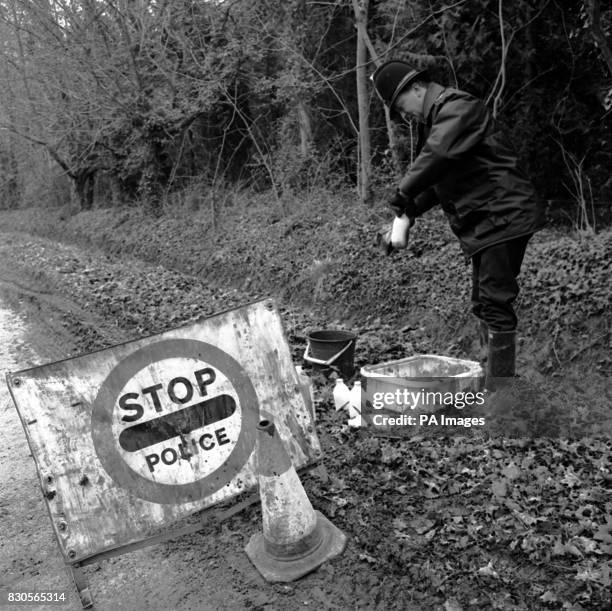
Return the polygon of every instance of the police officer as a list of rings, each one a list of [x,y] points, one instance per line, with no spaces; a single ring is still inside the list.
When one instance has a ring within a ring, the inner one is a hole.
[[[430,81],[426,72],[413,69],[408,63],[393,60],[382,65],[371,75],[376,92],[388,108],[394,121],[414,119],[418,122],[417,156],[400,182],[397,190],[389,205],[398,217],[405,213],[411,220],[439,204],[442,208],[464,252],[472,260],[472,310],[477,318],[488,349],[486,386],[493,390],[500,379],[515,376],[515,341],[517,321],[513,306],[519,290],[517,279],[527,244],[532,234],[543,226],[543,217],[531,183],[518,167],[516,155],[483,103],[468,93]]]

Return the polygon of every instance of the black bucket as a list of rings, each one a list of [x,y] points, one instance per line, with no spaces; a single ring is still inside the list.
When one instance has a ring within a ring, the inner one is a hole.
[[[350,378],[354,372],[354,355],[357,336],[351,332],[339,330],[321,330],[312,332],[308,336],[308,345],[303,358],[317,367],[335,369],[345,378]]]

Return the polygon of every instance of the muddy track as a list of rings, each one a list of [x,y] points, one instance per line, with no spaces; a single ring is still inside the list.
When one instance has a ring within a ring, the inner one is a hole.
[[[36,288],[34,282],[29,286],[17,281],[9,276],[0,276],[0,288],[17,294],[21,297],[28,297],[33,301],[44,302],[45,306],[57,311],[76,314],[84,321],[96,322],[95,318],[89,313],[76,305],[74,301],[59,296],[50,290],[40,290]],[[100,318],[96,321],[100,323]]]

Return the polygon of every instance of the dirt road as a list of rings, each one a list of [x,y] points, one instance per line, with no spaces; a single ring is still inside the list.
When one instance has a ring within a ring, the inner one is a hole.
[[[0,514],[2,518],[2,537],[0,543],[0,573],[1,585],[13,590],[67,590],[71,608],[78,608],[53,537],[35,469],[18,415],[10,398],[6,386],[3,382],[0,388],[1,425],[0,430],[0,480],[2,484],[0,495]],[[0,368],[4,372],[19,369],[38,360],[37,356],[25,342],[25,320],[8,308],[3,300],[0,304]]]

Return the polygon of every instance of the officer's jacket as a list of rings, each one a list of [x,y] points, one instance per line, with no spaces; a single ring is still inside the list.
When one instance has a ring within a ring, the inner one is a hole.
[[[465,253],[470,256],[491,245],[535,232],[544,225],[543,215],[531,183],[517,167],[517,157],[496,125],[489,111],[481,101],[465,92],[430,83],[425,96],[424,105],[425,125],[419,125],[418,154],[399,186],[402,193],[416,199],[418,216],[439,202],[460,242]]]

